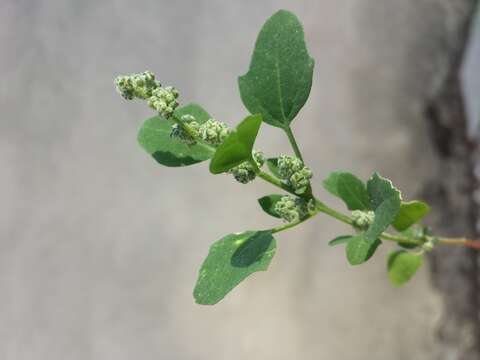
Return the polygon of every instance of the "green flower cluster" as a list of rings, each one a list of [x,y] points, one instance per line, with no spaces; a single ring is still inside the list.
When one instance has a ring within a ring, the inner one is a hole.
[[[128,100],[137,99],[141,99],[145,100],[151,97],[154,90],[161,86],[159,82],[155,80],[155,75],[149,71],[144,71],[146,72],[136,74],[124,75],[120,75],[115,79],[115,83],[117,91],[121,96]]]
[[[148,101],[149,106],[159,112],[163,116],[168,119],[173,113],[179,104],[177,101],[179,94],[175,88],[169,86],[164,88],[160,86],[152,91],[152,95]]]
[[[373,222],[375,218],[375,214],[373,211],[369,211],[354,210],[352,213],[353,225],[358,228],[363,229],[367,229]]]
[[[187,133],[182,126],[176,123],[172,126],[172,130],[170,136],[170,137],[175,139],[182,143],[190,146],[196,144],[196,140],[188,133]],[[180,120],[187,125],[198,135],[199,125],[195,118],[191,115],[186,114],[182,116]]]
[[[290,195],[286,195],[281,198],[275,205],[274,210],[284,221],[289,222],[295,222],[301,220],[310,214],[315,211],[315,204],[313,200],[309,200],[308,202],[303,199]]]
[[[219,146],[231,132],[231,131],[226,124],[220,121],[214,119],[210,119],[203,123],[200,127],[198,131],[201,139],[207,143],[213,146]]]
[[[256,175],[255,170],[253,166],[250,162],[246,161],[237,166],[233,168],[229,171],[234,177],[237,181],[243,184],[246,184],[255,179]],[[254,160],[259,169],[263,166],[265,162],[265,158],[263,152],[254,150],[252,154]]]
[[[162,87],[160,82],[156,81],[153,73],[149,71],[144,72],[118,76],[115,80],[115,83],[117,91],[121,96],[128,100],[138,99],[147,100],[150,107],[158,111],[163,116],[166,118],[170,117],[178,106],[177,99],[179,95],[178,91],[172,87]]]
[[[305,166],[299,158],[290,156],[280,156],[277,161],[277,165],[279,176],[283,179],[294,189],[295,193],[300,194],[304,193],[308,186],[309,186],[310,180],[313,176],[311,169]]]

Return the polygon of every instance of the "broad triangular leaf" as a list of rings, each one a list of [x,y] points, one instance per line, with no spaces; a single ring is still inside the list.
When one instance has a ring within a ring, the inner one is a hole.
[[[247,109],[252,113],[262,113],[263,121],[273,126],[284,128],[288,127],[290,123],[305,103],[309,95],[312,83],[314,60],[309,56],[304,39],[303,27],[295,15],[285,10],[280,10],[267,20],[257,38],[248,73],[239,78],[239,86],[242,100]]]
[[[145,121],[138,134],[138,141],[143,148],[159,163],[165,166],[175,167],[191,165],[211,158],[214,153],[209,147],[202,144],[198,144],[190,146],[183,144],[176,140],[170,137],[172,127],[174,122],[158,115]],[[181,116],[187,114],[194,116],[197,122],[201,124],[209,119],[210,115],[197,104],[189,104],[176,110],[176,115]]]
[[[285,196],[286,195],[273,194],[272,195],[268,195],[258,199],[258,201],[263,210],[268,214],[272,216],[277,218],[281,218],[281,217],[275,210],[275,206],[277,202],[281,200],[281,198]]]
[[[421,266],[423,263],[423,255],[400,250],[394,252],[389,255],[387,267],[388,267],[388,277],[393,286],[400,286],[404,284],[410,280]]]
[[[245,161],[252,159],[252,149],[262,121],[261,114],[247,116],[237,127],[236,130],[232,132],[216,150],[214,155],[210,163],[210,173],[217,174],[225,172]]]
[[[349,210],[368,210],[370,206],[369,197],[365,185],[362,181],[352,174],[347,172],[332,172],[323,182],[324,188],[331,193],[331,194],[340,198],[345,202]]]
[[[399,231],[403,231],[407,229],[412,225],[416,223],[429,213],[430,207],[426,203],[419,201],[414,200],[409,202],[402,202],[399,212],[396,217],[393,223],[394,228]]]
[[[276,243],[270,231],[248,231],[240,234],[229,234],[213,244],[210,248],[209,254],[203,263],[199,272],[199,276],[194,291],[194,296],[197,303],[207,305],[213,305],[220,301],[228,293],[242,281],[251,274],[258,271],[266,271],[275,253],[276,247]]]

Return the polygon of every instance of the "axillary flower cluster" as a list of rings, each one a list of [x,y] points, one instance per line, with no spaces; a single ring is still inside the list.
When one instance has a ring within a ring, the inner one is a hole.
[[[212,118],[202,123],[193,116],[189,114],[176,118],[175,111],[179,105],[179,92],[172,86],[163,87],[151,71],[118,76],[115,80],[117,92],[127,100],[146,100],[151,108],[155,110],[165,119],[175,119],[171,129],[170,137],[188,146],[193,146],[200,142],[216,148],[233,132],[225,123]],[[297,157],[283,155],[277,159],[278,176],[283,183],[293,189],[295,193],[301,195],[309,188],[311,179],[313,175],[311,170]],[[287,194],[276,206],[276,210],[283,220],[287,222],[298,221],[310,213],[314,204]],[[253,150],[252,155],[255,165],[247,161],[242,163],[228,171],[239,183],[246,184],[256,179],[257,172],[267,161],[262,151]]]

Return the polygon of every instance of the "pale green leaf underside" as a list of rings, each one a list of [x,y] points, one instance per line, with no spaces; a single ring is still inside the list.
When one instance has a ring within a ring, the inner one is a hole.
[[[288,127],[290,123],[303,106],[308,98],[312,83],[314,61],[309,55],[305,44],[303,28],[296,16],[290,12],[281,9],[266,21],[258,36],[248,72],[239,78],[239,87],[242,100],[247,109],[252,113],[262,113],[263,121],[273,126],[284,128]]]
[[[211,305],[215,304],[225,297],[230,291],[251,274],[258,271],[266,271],[275,253],[276,247],[276,243],[270,231],[248,231],[240,234],[231,234],[224,237],[213,244],[210,248],[208,256],[203,263],[199,272],[199,276],[194,291],[194,296],[197,303],[207,305]]]
[[[400,286],[406,283],[412,278],[423,263],[423,256],[419,254],[412,253],[401,250],[393,252],[389,255],[387,267],[388,269],[388,277],[393,286]]]
[[[393,223],[394,228],[399,231],[403,231],[407,229],[412,225],[420,221],[423,217],[429,213],[430,207],[426,203],[419,201],[414,201],[406,202],[402,202],[399,212],[396,217]]]
[[[165,166],[174,167],[192,165],[211,158],[214,153],[209,147],[201,144],[190,146],[183,144],[176,140],[170,137],[172,126],[175,123],[158,115],[145,121],[139,131],[138,136],[138,142],[157,162]],[[177,117],[187,114],[193,115],[200,124],[210,119],[210,115],[197,104],[190,104],[180,108],[176,112]]]
[[[352,265],[359,265],[365,262],[371,258],[380,244],[382,242],[378,239],[371,241],[365,238],[364,234],[360,234],[352,237],[347,243],[346,250],[346,254],[348,262]]]
[[[368,229],[365,234],[365,238],[371,242],[375,241],[379,237],[381,233],[387,229],[389,225],[393,222],[399,211],[401,202],[400,193],[393,185],[390,180],[384,178],[375,172],[367,183],[367,189],[371,205],[375,213],[375,219],[372,225]]]

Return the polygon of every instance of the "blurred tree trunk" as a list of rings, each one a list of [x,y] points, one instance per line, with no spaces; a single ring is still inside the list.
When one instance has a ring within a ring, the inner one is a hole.
[[[425,115],[428,122],[430,135],[439,160],[437,165],[431,169],[432,175],[425,187],[425,196],[437,211],[432,223],[439,233],[452,236],[464,235],[476,239],[479,235],[478,223],[479,219],[479,190],[480,162],[477,139],[473,139],[467,135],[467,121],[460,81],[460,70],[466,47],[477,0],[461,0],[452,5],[443,5],[457,7],[455,26],[451,27],[447,36],[452,39],[445,54],[445,71],[438,75],[435,88],[426,102]],[[438,331],[440,359],[480,360],[480,320],[479,316],[480,294],[480,281],[479,256],[478,251],[460,248],[441,248],[432,253],[431,260],[432,279],[437,289],[443,294],[445,305],[444,311]],[[448,0],[439,3],[452,3]]]

